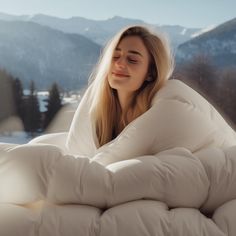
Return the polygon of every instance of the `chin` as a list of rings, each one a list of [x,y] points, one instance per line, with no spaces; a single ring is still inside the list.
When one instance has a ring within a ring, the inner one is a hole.
[[[118,90],[116,89],[121,89],[123,87],[118,85],[117,85],[113,83],[109,83],[109,86],[113,89]]]
[[[128,80],[126,78],[122,79],[124,78],[113,78],[108,81],[110,85],[110,86],[114,87],[129,86],[128,84]]]

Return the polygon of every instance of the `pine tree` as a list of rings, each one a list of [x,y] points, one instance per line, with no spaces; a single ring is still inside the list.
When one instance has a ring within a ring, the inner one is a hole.
[[[7,118],[15,113],[15,105],[13,96],[12,85],[13,80],[12,76],[8,74],[5,70],[0,70],[0,122],[5,119]]]
[[[45,128],[48,127],[48,126],[62,106],[62,101],[58,87],[57,83],[53,83],[49,91],[49,96],[47,100],[48,104],[47,105],[47,110],[45,114],[45,118],[44,125]]]
[[[23,120],[25,128],[25,131],[28,132],[31,137],[32,137],[39,131],[41,124],[41,115],[39,107],[39,104],[35,88],[34,82],[32,81],[31,80],[30,87],[30,91],[29,95],[25,96],[24,103],[24,118]]]
[[[24,102],[23,100],[24,96],[23,91],[23,87],[20,79],[19,78],[15,78],[13,81],[13,96],[15,104],[16,114],[18,116],[23,120],[24,114]]]
[[[214,65],[211,60],[207,55],[203,54],[200,54],[196,56],[190,61],[183,66],[180,71],[181,74],[183,79],[182,80],[188,84],[196,90],[206,98],[212,103],[214,103],[215,98],[217,90],[217,84],[216,82],[218,77],[217,73],[217,69]]]

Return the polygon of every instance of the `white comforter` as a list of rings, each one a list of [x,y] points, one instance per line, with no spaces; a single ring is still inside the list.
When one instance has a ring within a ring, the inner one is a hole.
[[[96,141],[92,127],[89,122],[89,110],[86,110],[88,99],[83,100],[75,116],[71,129],[68,134],[56,134],[38,138],[25,145],[0,144],[0,236],[29,235],[35,236],[64,235],[108,235],[175,235],[209,235],[216,236],[236,235],[236,225],[234,221],[234,213],[236,209],[236,134],[213,107],[199,95],[181,82],[175,81],[169,81],[165,87],[158,93],[150,110],[130,124],[115,140],[100,148],[96,148]],[[88,122],[83,125],[78,122],[79,118]],[[84,98],[89,95],[89,89]]]

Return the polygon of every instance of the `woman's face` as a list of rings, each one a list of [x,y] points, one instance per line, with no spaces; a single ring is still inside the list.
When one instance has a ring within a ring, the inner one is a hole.
[[[111,64],[108,75],[108,80],[110,87],[117,90],[117,92],[126,93],[130,94],[139,89],[147,78],[147,76],[149,65],[149,54],[142,40],[137,36],[127,36],[121,40],[114,52]]]

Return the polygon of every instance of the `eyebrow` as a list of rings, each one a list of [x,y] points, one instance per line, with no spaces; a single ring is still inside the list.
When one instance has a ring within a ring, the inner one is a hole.
[[[129,50],[128,53],[135,54],[140,56],[143,57],[143,56],[140,52],[133,50]],[[121,51],[121,49],[119,48],[114,49],[117,51]]]

